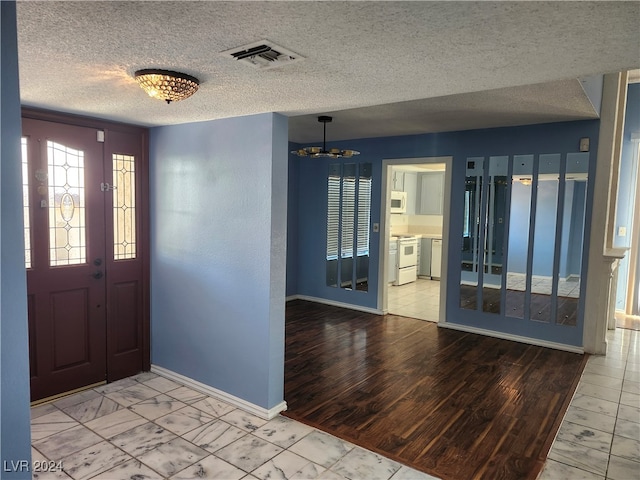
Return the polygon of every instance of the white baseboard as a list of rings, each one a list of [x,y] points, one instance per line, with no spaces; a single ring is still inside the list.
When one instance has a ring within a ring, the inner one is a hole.
[[[286,298],[286,301],[294,300],[298,299],[334,306],[378,315],[382,315],[385,313],[383,311],[375,308],[365,307],[357,305],[340,302],[317,297],[308,296],[304,295],[294,295]]]
[[[230,404],[248,413],[250,413],[266,420],[270,420],[275,417],[281,412],[287,410],[287,403],[284,401],[268,410],[264,408],[202,383],[195,380],[172,371],[156,365],[151,365],[151,371],[166,378],[173,380],[197,391],[201,392]]]
[[[441,323],[437,323],[439,328],[440,327],[472,333],[478,334],[486,336],[508,340],[526,344],[540,346],[573,353],[584,354],[584,348],[571,345],[562,344],[533,338],[515,335],[463,325],[458,324],[446,323]]]

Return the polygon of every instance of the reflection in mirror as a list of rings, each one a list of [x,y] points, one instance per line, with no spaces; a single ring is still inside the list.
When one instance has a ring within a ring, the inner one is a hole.
[[[506,285],[506,293],[505,314],[511,317],[524,318],[525,295],[526,289],[527,266],[532,188],[533,163],[534,155],[516,155],[513,159],[513,169],[511,181],[511,194],[509,220],[508,251]]]
[[[460,308],[473,310],[477,309],[477,298],[479,255],[480,213],[482,201],[482,186],[484,161],[484,157],[471,157],[467,159],[464,198],[464,219],[462,245],[461,264]]]
[[[355,163],[343,164],[342,191],[341,218],[340,270],[341,288],[353,289],[353,271],[355,220],[356,176],[356,167]]]
[[[485,230],[484,243],[482,306],[483,311],[491,313],[500,313],[501,306],[502,270],[504,250],[504,220],[506,212],[507,178],[509,157],[505,156],[489,157],[489,176],[487,184],[488,191],[487,196],[487,214],[484,219],[484,226]]]
[[[539,155],[539,166],[536,185],[535,177],[533,184],[536,188],[535,201],[535,226],[533,244],[533,255],[531,283],[530,319],[545,322],[551,321],[552,291],[557,216],[558,194],[560,166],[560,154],[555,154]]]
[[[331,164],[329,167],[328,180],[327,209],[327,239],[326,262],[326,280],[327,286],[338,287],[338,248],[339,228],[340,202],[341,164]]]
[[[357,222],[356,275],[356,289],[362,291],[368,291],[369,258],[370,236],[369,238],[370,226],[371,194],[372,174],[372,163],[362,163],[360,169],[358,183]]]
[[[563,214],[560,254],[560,261],[557,290],[557,310],[556,323],[564,325],[573,326],[577,325],[577,314],[580,291],[581,265],[583,246],[586,200],[589,153],[571,153],[567,155],[565,182],[564,200],[562,204]]]
[[[369,258],[370,239],[369,235],[370,223],[372,163],[359,164],[351,163],[342,165],[337,163],[329,165],[327,204],[327,240],[326,263],[326,282],[328,286],[359,290],[368,292]]]

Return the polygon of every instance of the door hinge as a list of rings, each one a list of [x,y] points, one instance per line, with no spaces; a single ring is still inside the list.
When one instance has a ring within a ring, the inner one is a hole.
[[[108,184],[110,183],[105,183],[103,181],[100,185],[100,188],[102,192],[111,191],[116,189],[118,187],[116,186]]]

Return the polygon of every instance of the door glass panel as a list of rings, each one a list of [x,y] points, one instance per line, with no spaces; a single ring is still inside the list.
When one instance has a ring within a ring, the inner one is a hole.
[[[50,266],[70,265],[86,263],[85,189],[84,182],[84,152],[70,148],[58,143],[47,141],[48,170],[48,184],[49,238]]]
[[[506,299],[505,314],[511,317],[524,318],[524,313],[529,241],[533,164],[534,159],[533,155],[515,155],[513,161],[513,171],[511,181],[511,197],[509,219],[508,250],[506,285]]]
[[[564,325],[573,326],[577,325],[577,314],[581,280],[581,267],[584,233],[589,153],[568,153],[567,158],[563,207],[563,216],[560,255],[560,261],[557,291],[557,308],[556,323]]]
[[[136,225],[135,180],[135,158],[129,155],[113,154],[113,196],[114,260],[136,259]]]
[[[341,225],[341,243],[340,247],[341,257],[340,267],[341,287],[349,289],[353,288],[353,268],[355,223],[356,191],[356,164],[352,163],[343,165],[342,192]]]
[[[552,291],[556,233],[559,177],[560,167],[560,154],[551,154],[549,155],[540,155],[536,199],[535,228],[533,247],[533,257],[531,283],[530,319],[547,322],[551,321]]]
[[[22,172],[23,205],[24,227],[25,257],[25,268],[31,268],[31,257],[32,253],[31,244],[30,209],[29,192],[28,154],[28,142],[26,137],[22,137],[21,142]]]
[[[464,217],[463,236],[462,240],[460,302],[461,308],[475,310],[477,306],[477,295],[479,260],[480,211],[482,202],[482,186],[484,157],[467,158],[464,198]]]
[[[482,295],[483,311],[493,313],[500,313],[501,307],[502,269],[504,242],[504,221],[506,205],[508,161],[509,156],[489,157],[489,171],[487,201],[488,199],[487,214],[484,220],[485,236],[484,245],[483,297]]]

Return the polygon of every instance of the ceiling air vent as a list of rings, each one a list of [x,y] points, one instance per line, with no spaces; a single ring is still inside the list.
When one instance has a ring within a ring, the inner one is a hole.
[[[228,50],[220,53],[259,69],[266,69],[273,68],[293,63],[304,59],[305,58],[289,50],[264,40]]]

